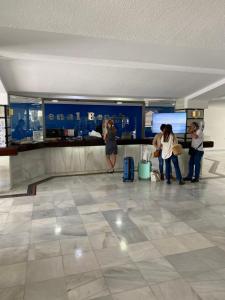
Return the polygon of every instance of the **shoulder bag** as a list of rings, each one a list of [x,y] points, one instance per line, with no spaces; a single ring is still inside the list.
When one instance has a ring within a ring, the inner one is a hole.
[[[153,153],[153,157],[156,158],[160,157],[161,153],[161,150],[159,149],[155,150]]]
[[[191,156],[195,154],[197,150],[198,152],[199,150],[198,149],[202,146],[203,142],[201,142],[197,148],[191,147],[190,146],[188,154]]]

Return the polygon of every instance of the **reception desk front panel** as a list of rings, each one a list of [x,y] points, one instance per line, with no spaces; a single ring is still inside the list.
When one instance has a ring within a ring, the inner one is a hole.
[[[99,141],[79,141],[69,142],[65,141],[49,142],[34,144],[21,145],[2,149],[0,149],[0,166],[1,170],[0,177],[0,192],[3,191],[8,190],[12,187],[24,183],[28,184],[51,176],[87,174],[106,172],[105,149],[103,141]],[[116,167],[116,171],[122,171],[123,165],[123,158],[126,156],[132,156],[135,162],[135,166],[137,169],[138,162],[141,158],[142,152],[142,147],[146,147],[150,153],[153,151],[152,141],[147,139],[141,140],[129,140],[131,141],[122,140],[118,141],[118,153]],[[179,157],[181,170],[183,175],[186,175],[188,163],[188,144],[183,144],[184,150],[184,154]],[[204,147],[207,148],[213,147],[213,142],[209,141],[204,142]],[[158,169],[158,159],[152,159],[153,165],[154,168]]]
[[[46,176],[57,175],[84,174],[97,173],[106,172],[105,150],[105,146],[97,146],[93,147],[89,146],[82,146],[80,147],[62,147],[38,149],[31,151],[20,152],[17,156],[10,157],[11,163],[11,182],[13,186],[26,181],[32,182],[32,180],[40,180]],[[118,148],[118,155],[117,159],[116,170],[122,170],[123,164],[123,158],[125,155],[134,157],[136,168],[141,155],[141,145],[120,145]],[[148,147],[151,148],[150,144]]]

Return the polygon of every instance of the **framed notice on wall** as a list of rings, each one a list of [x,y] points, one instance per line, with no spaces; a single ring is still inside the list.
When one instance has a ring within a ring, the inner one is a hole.
[[[5,118],[5,107],[4,106],[0,106],[0,118]]]
[[[6,147],[8,143],[8,135],[7,130],[8,128],[7,123],[7,107],[3,105],[0,105],[0,147]]]
[[[149,110],[145,112],[145,127],[151,127],[152,125],[152,120],[153,112],[150,110]]]
[[[6,145],[6,134],[5,123],[5,119],[1,118],[0,118],[0,147],[5,147]]]

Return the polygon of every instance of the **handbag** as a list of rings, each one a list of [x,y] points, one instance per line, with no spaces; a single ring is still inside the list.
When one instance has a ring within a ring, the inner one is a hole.
[[[191,157],[192,156],[195,154],[196,149],[192,147],[190,147],[188,153]]]
[[[174,144],[172,148],[172,151],[175,156],[178,156],[182,154],[183,152],[183,148],[181,144]]]
[[[151,181],[153,182],[157,182],[161,181],[160,174],[158,171],[154,170],[151,172]]]
[[[160,157],[161,153],[161,150],[158,149],[153,152],[153,157],[156,158]]]

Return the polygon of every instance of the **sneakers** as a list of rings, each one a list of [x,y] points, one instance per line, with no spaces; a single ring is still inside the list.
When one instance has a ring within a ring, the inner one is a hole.
[[[192,178],[186,177],[182,179],[185,181],[192,181]]]
[[[192,179],[191,182],[194,183],[200,182],[199,181],[199,179]]]
[[[164,174],[161,174],[160,177],[161,181],[164,181]]]
[[[182,181],[190,181],[191,183],[195,183],[199,182],[199,179],[192,178],[186,177],[182,179],[184,180]]]
[[[182,179],[180,182],[179,180],[179,185],[184,185],[185,183]],[[171,183],[170,179],[168,182],[168,179],[166,183],[169,185],[171,184]]]
[[[184,185],[185,183],[182,179],[180,182],[179,180],[179,185]]]

